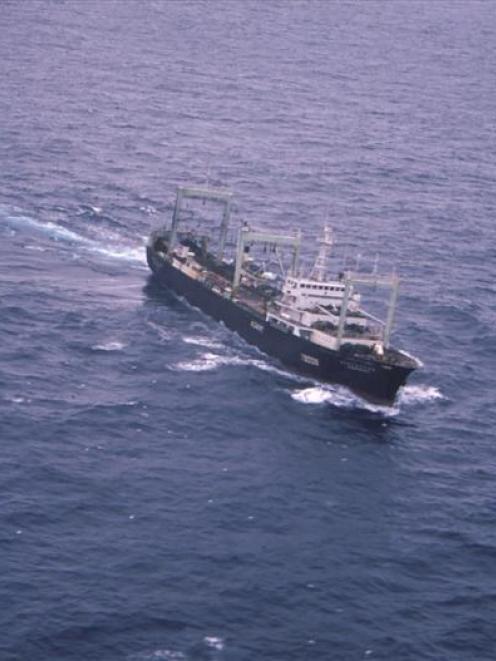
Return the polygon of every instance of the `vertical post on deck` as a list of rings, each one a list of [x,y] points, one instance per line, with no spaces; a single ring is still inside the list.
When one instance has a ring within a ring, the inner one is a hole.
[[[176,242],[177,234],[177,228],[179,223],[179,219],[181,208],[183,193],[183,189],[179,187],[177,189],[175,208],[174,209],[171,227],[171,234],[169,242],[169,252],[171,255]]]
[[[344,332],[346,320],[348,303],[349,299],[351,293],[352,283],[350,276],[346,274],[345,288],[342,299],[341,304],[341,308],[336,341],[336,349],[340,348]]]
[[[389,347],[390,340],[392,328],[393,326],[399,286],[399,278],[395,275],[393,278],[391,285],[391,293],[389,302],[386,322],[384,330],[384,336],[383,341],[385,348]]]
[[[233,289],[237,289],[240,283],[242,266],[244,260],[245,234],[249,231],[247,227],[243,227],[239,229],[238,237],[236,255],[234,278],[233,279]]]
[[[219,245],[217,257],[220,261],[223,258],[226,240],[230,217],[231,205],[231,198],[229,197],[224,200],[224,209],[221,226],[219,240]]]
[[[300,254],[301,236],[301,231],[302,230],[298,229],[293,250],[293,255],[291,275],[296,278],[299,265]]]

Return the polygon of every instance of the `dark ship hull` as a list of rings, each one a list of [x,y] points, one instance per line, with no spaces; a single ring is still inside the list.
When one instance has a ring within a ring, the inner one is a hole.
[[[189,277],[158,254],[154,247],[149,245],[147,249],[148,264],[159,283],[218,321],[222,321],[229,329],[236,332],[249,343],[256,346],[266,354],[275,358],[293,371],[325,383],[343,385],[369,402],[380,405],[389,406],[393,404],[399,388],[405,384],[409,374],[415,369],[414,365],[394,364],[395,360],[379,359],[370,352],[346,343],[336,352],[289,333],[271,321],[266,321],[265,316],[251,307],[246,306],[207,286],[202,282]]]

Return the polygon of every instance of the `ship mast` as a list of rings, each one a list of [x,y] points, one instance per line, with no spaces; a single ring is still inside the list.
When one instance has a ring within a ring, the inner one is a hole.
[[[327,224],[324,228],[324,235],[319,241],[319,249],[310,277],[314,280],[321,282],[325,280],[327,268],[327,262],[330,250],[333,244],[332,234],[332,230]]]

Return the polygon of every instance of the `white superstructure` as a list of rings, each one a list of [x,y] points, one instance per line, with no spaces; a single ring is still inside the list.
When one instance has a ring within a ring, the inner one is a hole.
[[[333,242],[331,229],[326,226],[310,277],[298,276],[294,270],[286,276],[282,288],[282,297],[274,302],[267,315],[267,319],[277,324],[283,325],[288,331],[328,348],[337,349],[344,343],[374,347],[374,351],[381,352],[388,346],[393,319],[399,281],[396,276],[380,277],[375,274],[365,275],[348,272],[342,272],[336,280],[327,277],[327,262]],[[355,290],[355,284],[382,285],[392,287],[392,292],[387,321],[383,321],[360,309],[361,297]]]

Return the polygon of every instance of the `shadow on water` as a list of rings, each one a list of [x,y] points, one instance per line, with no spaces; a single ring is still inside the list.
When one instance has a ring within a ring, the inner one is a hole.
[[[146,298],[145,305],[147,302],[151,303],[176,308],[184,306],[179,298],[169,290],[159,284],[153,274],[150,274],[147,279],[146,283],[143,287],[142,291]]]

